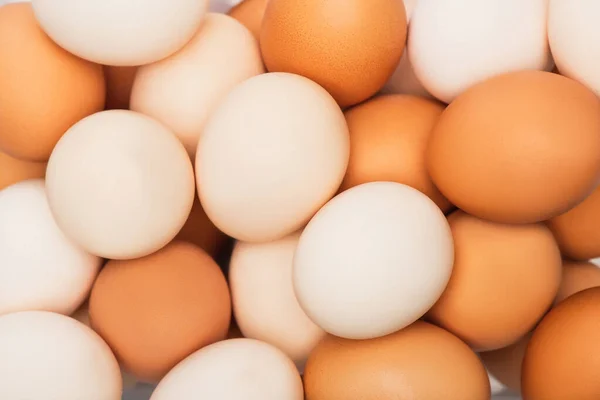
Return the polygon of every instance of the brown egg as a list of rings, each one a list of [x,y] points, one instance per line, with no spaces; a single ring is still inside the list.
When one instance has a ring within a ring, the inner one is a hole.
[[[215,227],[204,211],[197,197],[196,197],[190,214],[185,224],[175,239],[185,241],[192,243],[206,251],[210,256],[215,257],[226,240],[226,236]]]
[[[428,151],[428,168],[434,182],[443,194],[459,208],[473,215],[492,221],[511,223],[526,223],[543,221],[565,212],[585,199],[600,181],[600,100],[582,84],[556,74],[540,71],[523,71],[497,76],[472,87],[461,95],[444,111],[432,135]]]
[[[563,266],[563,274],[561,284],[557,295],[555,299],[555,304],[557,304],[574,294],[589,288],[600,286],[600,268],[597,266],[589,262],[584,262],[564,261]]]
[[[232,8],[228,13],[229,15],[237,20],[249,29],[256,39],[259,41],[262,22],[267,4],[267,0],[245,0]]]
[[[376,181],[391,181],[405,184],[417,189],[431,198],[444,212],[449,210],[451,205],[432,183],[425,166],[425,155],[430,134],[444,108],[440,103],[417,97],[405,95],[388,95],[376,97],[346,111],[345,115],[350,133],[350,161],[340,190],[344,190],[364,183]]]
[[[505,347],[514,343],[531,330],[551,305],[560,285],[562,264],[559,249],[550,231],[544,224],[510,225],[488,222],[469,215],[461,211],[456,211],[448,219],[454,240],[455,259],[451,279],[444,293],[427,315],[432,321],[460,337],[478,351],[488,351]]]
[[[78,58],[59,47],[38,26],[29,2],[4,5],[0,10],[0,150],[14,157],[34,161],[47,161],[52,150],[59,139],[74,123],[87,116],[103,109],[105,100],[105,83],[101,66]]]
[[[550,311],[535,330],[528,346],[523,363],[522,382],[522,390],[523,400],[598,400],[600,396],[600,348],[598,344],[598,334],[600,330],[599,312],[600,308],[600,288],[590,288],[571,296]]]
[[[6,187],[24,180],[39,178],[43,178],[46,170],[46,162],[33,162],[14,158],[4,153],[0,153],[0,190]]]
[[[292,1],[286,0],[270,0],[265,11],[260,38],[260,43],[264,61],[269,71],[294,73],[305,76],[324,87],[336,100],[342,108],[359,103],[375,94],[391,76],[400,60],[405,47],[407,28],[406,12],[402,0],[347,0],[342,2],[315,0]]]
[[[600,186],[593,193],[577,206],[569,211],[550,220],[549,225],[564,255],[572,259],[579,260],[587,260],[593,258],[600,257]]]
[[[504,385],[515,392],[519,393],[521,389],[521,376],[523,360],[527,346],[531,337],[531,333],[528,333],[516,343],[510,346],[497,350],[481,353],[480,357],[488,371],[491,375]]]
[[[490,398],[490,387],[486,371],[475,353],[459,339],[444,330],[424,322],[419,321],[396,333],[376,339],[364,340],[348,340],[329,335],[324,338],[311,354],[304,373],[305,395],[306,400],[373,400],[377,399],[454,400],[485,400]]]
[[[105,109],[129,109],[132,88],[138,67],[126,67],[104,66],[104,71],[106,82],[106,102]]]
[[[124,368],[141,380],[155,383],[179,362],[195,351],[207,345],[226,338],[231,315],[231,306],[228,288],[224,276],[218,266],[204,251],[193,245],[185,242],[174,242],[153,254],[139,259],[123,261],[109,261],[100,273],[92,290],[89,305],[91,325],[104,339],[112,349]]]

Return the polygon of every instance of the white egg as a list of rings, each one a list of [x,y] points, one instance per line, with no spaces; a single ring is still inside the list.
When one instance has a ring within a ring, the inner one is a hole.
[[[118,66],[128,66],[141,65],[160,60],[176,52],[188,42],[201,24],[209,6],[208,0],[60,0],[32,0],[34,12],[43,30],[59,45],[77,56],[97,63]]]
[[[453,240],[446,218],[433,201],[417,190],[405,185],[389,182],[374,182],[360,185],[346,191],[331,200],[314,216],[302,233],[294,258],[293,281],[296,295],[302,308],[315,323],[331,334],[350,339],[368,339],[387,335],[406,327],[424,315],[440,297],[450,278],[453,262]]]
[[[87,297],[101,264],[101,259],[86,252],[64,235],[57,225],[50,210],[45,190],[45,184],[41,178],[19,182],[0,191],[0,252],[2,259],[0,266],[0,314],[18,311],[41,310],[70,314],[76,310]]]
[[[547,0],[419,0],[413,12],[409,28],[408,51],[417,78],[429,92],[439,99],[448,103],[472,85],[499,74],[526,69],[543,70],[551,65],[546,26]]]

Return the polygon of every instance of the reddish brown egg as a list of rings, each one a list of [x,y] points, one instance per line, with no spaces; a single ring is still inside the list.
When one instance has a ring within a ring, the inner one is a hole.
[[[357,0],[335,1],[309,0],[298,1],[280,0],[269,0],[261,28],[260,42],[263,58],[268,70],[272,72],[289,72],[305,76],[324,87],[336,100],[342,108],[356,104],[370,97],[380,90],[393,73],[404,51],[407,31],[406,13],[402,0]]]
[[[563,274],[561,284],[554,303],[557,304],[574,294],[589,288],[600,286],[600,268],[597,266],[589,262],[584,262],[564,261],[563,266]]]
[[[434,182],[443,194],[460,209],[484,219],[509,223],[526,223],[543,221],[565,212],[585,199],[600,181],[600,100],[582,84],[553,73],[538,71],[522,71],[497,76],[474,86],[458,97],[443,113],[432,135],[428,151],[428,168]]]
[[[33,162],[14,158],[4,153],[0,153],[0,190],[6,187],[24,180],[44,177],[46,169],[46,162]]]
[[[194,244],[206,251],[210,256],[215,257],[226,239],[226,235],[219,231],[210,220],[204,211],[197,197],[194,201],[191,212],[185,224],[175,239],[189,242]]]
[[[106,82],[106,104],[105,108],[108,110],[113,109],[129,109],[131,93],[136,74],[138,67],[126,67],[104,66],[104,71]]]
[[[237,20],[249,29],[257,40],[259,41],[262,22],[267,4],[267,0],[245,0],[232,8],[228,13],[229,15]]]

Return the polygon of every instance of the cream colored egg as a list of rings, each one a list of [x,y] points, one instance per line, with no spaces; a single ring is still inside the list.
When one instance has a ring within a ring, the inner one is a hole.
[[[0,266],[0,314],[21,311],[39,310],[50,311],[68,315],[75,311],[87,297],[101,265],[101,259],[88,253],[65,236],[56,224],[49,207],[45,190],[45,184],[41,178],[19,182],[0,191],[0,252],[2,259]]]
[[[244,337],[261,340],[276,346],[290,357],[302,372],[309,354],[325,333],[309,319],[299,305],[294,293],[292,282],[292,263],[300,233],[295,233],[278,240],[261,244],[237,242],[232,253],[229,272],[229,281],[232,294],[235,319]]]
[[[8,400],[26,399],[63,400],[121,400],[122,387],[118,363],[105,342],[91,329],[71,318],[58,314],[48,312],[30,311],[0,316],[0,370],[2,374],[0,381],[0,398]]]
[[[251,242],[262,242],[278,239],[297,230],[307,223],[317,210],[335,194],[344,176],[349,157],[349,137],[344,115],[335,101],[322,87],[304,77],[287,73],[269,73],[250,78],[232,90],[212,114],[200,139],[196,156],[196,175],[199,197],[206,214],[221,231],[236,239]]]

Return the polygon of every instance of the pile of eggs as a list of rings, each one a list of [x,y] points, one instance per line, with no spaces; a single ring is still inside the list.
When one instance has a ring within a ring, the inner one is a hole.
[[[600,3],[588,0],[246,0],[231,8],[205,0],[34,0],[0,6],[0,400],[118,400],[136,381],[157,385],[150,400],[363,400],[367,399],[490,400],[490,378],[528,400],[600,399],[600,269],[589,261],[600,256],[600,50]]]

